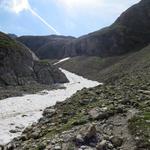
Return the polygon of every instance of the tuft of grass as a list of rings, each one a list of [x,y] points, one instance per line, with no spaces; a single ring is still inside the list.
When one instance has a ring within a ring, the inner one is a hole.
[[[48,60],[40,60],[40,63],[46,65],[46,64],[50,64]]]

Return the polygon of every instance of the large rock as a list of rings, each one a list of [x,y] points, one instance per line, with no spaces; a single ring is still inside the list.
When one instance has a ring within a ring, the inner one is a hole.
[[[92,146],[96,146],[97,142],[98,142],[97,131],[95,125],[91,124],[89,126],[81,128],[80,132],[76,135],[75,139],[75,143],[77,146],[86,145]]]
[[[111,139],[110,139],[112,143],[114,146],[115,147],[120,147],[122,145],[123,141],[124,140],[120,137],[115,136],[111,137]]]
[[[106,150],[107,148],[107,141],[106,140],[102,140],[101,142],[97,144],[96,149],[99,150]]]
[[[106,119],[108,118],[110,114],[108,114],[107,109],[108,108],[104,108],[96,107],[94,108],[93,108],[88,112],[89,116],[92,120]]]
[[[67,80],[65,75],[59,70],[50,64],[49,62],[45,61],[35,61],[33,68],[34,70],[34,74],[35,72],[37,82],[41,83],[42,84],[48,84],[63,83],[67,82],[69,80]]]

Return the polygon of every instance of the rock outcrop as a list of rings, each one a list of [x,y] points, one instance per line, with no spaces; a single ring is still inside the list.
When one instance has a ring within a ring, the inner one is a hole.
[[[57,69],[53,67],[47,62],[39,61],[35,54],[29,50],[29,49],[19,42],[2,33],[0,33],[0,86],[14,85],[18,85],[31,84],[37,82],[43,84],[47,84],[58,83],[67,82],[65,75],[64,75]]]

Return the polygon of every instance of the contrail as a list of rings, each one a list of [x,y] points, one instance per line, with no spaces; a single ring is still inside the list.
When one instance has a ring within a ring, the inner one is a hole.
[[[32,9],[31,5],[30,5],[28,0],[8,0],[10,1],[6,0],[0,0],[0,6],[8,9],[18,14],[19,13],[22,11],[27,10],[25,11],[30,11],[32,15],[34,15],[36,17],[44,24],[51,30],[49,31],[52,31],[56,34],[60,35],[60,33],[52,26],[47,22],[38,14]]]
[[[49,24],[39,15],[30,7],[26,10],[28,10],[35,16],[39,19],[40,19],[41,22],[45,24],[45,25],[57,34],[60,35],[60,33],[53,27]]]

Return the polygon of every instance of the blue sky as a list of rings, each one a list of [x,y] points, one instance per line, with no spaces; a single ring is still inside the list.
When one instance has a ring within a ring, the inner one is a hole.
[[[112,24],[121,13],[134,4],[141,0],[0,0],[0,31],[8,33],[13,33],[19,35],[41,35],[58,34],[75,36],[77,37],[99,29]]]

